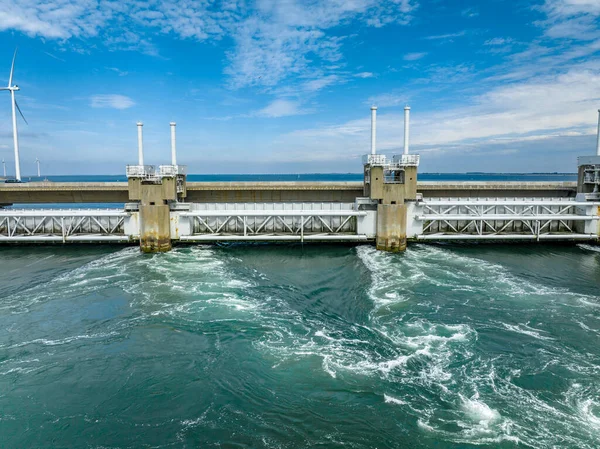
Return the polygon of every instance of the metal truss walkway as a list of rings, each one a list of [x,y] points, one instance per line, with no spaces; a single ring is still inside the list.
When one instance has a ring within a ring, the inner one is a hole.
[[[598,209],[600,203],[582,202],[565,199],[526,199],[440,199],[423,201],[420,205],[415,219],[422,224],[422,232],[417,236],[417,240],[598,240]]]

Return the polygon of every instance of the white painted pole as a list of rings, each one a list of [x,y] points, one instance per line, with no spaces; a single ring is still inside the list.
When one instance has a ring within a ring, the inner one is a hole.
[[[371,154],[374,155],[376,154],[376,115],[377,107],[372,105],[371,110]]]
[[[170,122],[171,136],[171,157],[172,161],[171,162],[173,166],[177,165],[176,158],[176,123],[174,122]]]
[[[600,156],[600,108],[598,111],[599,115],[598,122],[597,141],[597,153],[596,151],[597,156]]]
[[[4,159],[2,159],[3,171],[3,176],[6,177],[6,164]]]
[[[409,130],[410,112],[410,108],[411,107],[407,106],[404,109],[404,154],[409,154]]]
[[[36,158],[37,172],[37,176],[38,178],[41,177],[40,168],[40,162],[38,158]]]
[[[141,122],[137,122],[138,134],[138,165],[142,166],[144,165],[143,144],[143,123]]]
[[[12,110],[13,130],[14,151],[15,159],[15,178],[17,181],[21,181],[20,161],[19,156],[18,134],[17,127],[16,106],[15,99],[14,90],[11,89]]]

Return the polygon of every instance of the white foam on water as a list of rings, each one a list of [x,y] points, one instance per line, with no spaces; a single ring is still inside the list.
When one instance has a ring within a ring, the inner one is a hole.
[[[405,405],[408,403],[407,402],[388,395],[386,394],[384,394],[384,399],[385,403],[389,403],[397,405]]]
[[[464,396],[460,396],[461,400],[461,407],[467,417],[473,421],[481,424],[482,423],[486,425],[499,420],[501,416],[497,410],[491,408],[479,399],[479,395],[477,394],[471,398],[465,398]]]
[[[577,246],[582,249],[593,252],[596,252],[600,253],[600,246],[596,246],[587,244],[578,244]]]
[[[545,332],[545,331],[529,327],[525,324],[512,325],[506,323],[502,323],[503,326],[510,331],[530,336],[536,339],[543,340],[555,340],[554,338],[547,336],[541,335],[541,332]]]
[[[11,349],[31,345],[38,344],[46,346],[55,346],[68,344],[80,340],[99,339],[103,339],[119,335],[117,332],[111,332],[107,333],[103,333],[89,334],[79,335],[67,337],[60,339],[48,339],[40,338],[29,341],[23,342],[8,346],[0,346],[1,347],[6,347],[7,349]]]

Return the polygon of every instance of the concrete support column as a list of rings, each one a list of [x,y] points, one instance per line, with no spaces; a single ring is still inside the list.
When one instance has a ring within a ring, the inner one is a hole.
[[[405,204],[379,204],[377,207],[377,226],[376,249],[391,252],[398,252],[406,250],[407,240],[406,234],[407,212],[407,208]]]
[[[141,190],[141,202],[139,207],[140,221],[140,247],[141,251],[146,253],[165,252],[171,250],[170,217],[170,208],[168,202],[163,199],[163,186],[159,184],[143,184]]]
[[[170,203],[177,201],[176,182],[176,177],[166,177],[161,179],[160,183],[146,181],[141,178],[129,178],[129,197],[130,201],[139,201],[139,220],[140,248],[142,252],[151,253],[168,251],[172,248],[170,207]]]

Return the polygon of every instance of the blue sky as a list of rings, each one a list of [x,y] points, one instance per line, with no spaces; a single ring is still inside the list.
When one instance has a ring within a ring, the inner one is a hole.
[[[370,105],[378,105],[378,150],[391,155],[402,147],[402,109],[407,102],[411,105],[411,150],[421,154],[421,172],[506,171],[575,171],[577,155],[593,154],[600,95],[600,0],[255,0],[189,1],[22,0],[0,2],[0,85],[7,82],[13,50],[19,46],[14,81],[23,89],[16,96],[30,124],[19,123],[23,174],[35,173],[34,158],[39,157],[45,174],[118,174],[137,159],[136,121],[143,120],[146,163],[169,163],[169,121],[177,121],[178,161],[195,173],[361,172],[360,156],[370,151]],[[13,158],[9,93],[0,91],[0,146],[0,154],[11,171]]]

